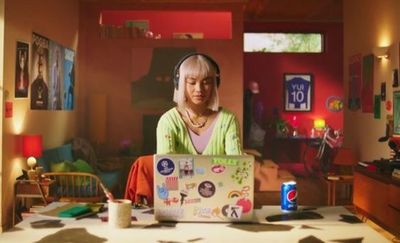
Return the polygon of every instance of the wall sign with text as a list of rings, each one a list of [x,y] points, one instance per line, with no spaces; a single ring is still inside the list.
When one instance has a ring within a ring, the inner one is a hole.
[[[293,74],[285,73],[284,76],[284,111],[311,111],[312,105],[313,81],[312,74]]]

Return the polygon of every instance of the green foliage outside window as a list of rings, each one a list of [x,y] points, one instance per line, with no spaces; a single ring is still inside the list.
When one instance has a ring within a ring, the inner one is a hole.
[[[323,50],[323,35],[319,33],[244,33],[244,52],[263,52],[286,53],[321,53]]]

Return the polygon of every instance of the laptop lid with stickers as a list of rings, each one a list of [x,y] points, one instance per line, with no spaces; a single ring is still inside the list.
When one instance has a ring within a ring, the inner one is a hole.
[[[154,155],[154,207],[155,219],[161,221],[192,221],[196,222],[211,221],[219,222],[252,221],[253,217],[254,195],[254,157],[250,155],[231,156],[179,155]]]

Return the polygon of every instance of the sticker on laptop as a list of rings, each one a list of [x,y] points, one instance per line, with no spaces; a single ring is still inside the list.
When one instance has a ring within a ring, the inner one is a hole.
[[[222,213],[225,217],[230,218],[238,219],[241,218],[243,207],[239,205],[230,205],[226,204],[228,205],[224,205],[222,209]]]
[[[166,176],[170,175],[174,172],[175,166],[172,160],[171,160],[167,158],[162,158],[164,159],[159,160],[157,164],[157,169],[160,174]]]
[[[208,181],[204,181],[200,183],[198,187],[198,191],[201,196],[207,198],[211,197],[215,194],[216,188],[214,184],[212,182]]]
[[[212,171],[213,172],[219,174],[224,172],[226,167],[224,165],[216,164],[218,165],[213,165],[211,169]]]
[[[157,189],[157,194],[160,199],[164,200],[168,198],[169,193],[168,189],[165,184],[164,182],[162,185],[162,186],[157,185],[156,187]]]
[[[178,177],[176,176],[170,176],[165,178],[165,182],[167,189],[171,191],[175,191],[178,190]]]
[[[192,158],[182,158],[184,159],[179,159],[178,163],[179,165],[179,177],[181,178],[188,177],[192,177],[194,174],[194,159]]]
[[[241,213],[247,213],[251,211],[253,205],[252,204],[251,200],[247,198],[243,198],[239,199],[236,203],[236,205],[241,207],[242,209]]]
[[[242,162],[240,166],[238,166],[231,176],[231,178],[235,181],[240,185],[248,178],[250,174],[250,170],[251,166],[250,162]]]

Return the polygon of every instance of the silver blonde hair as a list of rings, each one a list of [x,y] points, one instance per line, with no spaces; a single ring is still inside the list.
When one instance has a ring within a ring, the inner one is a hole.
[[[211,63],[207,58],[200,54],[196,54],[185,59],[181,64],[179,68],[179,79],[178,88],[174,90],[173,101],[181,108],[186,108],[187,104],[185,94],[185,82],[186,78],[191,77],[203,78],[210,77],[214,77],[214,83],[213,88],[210,99],[208,102],[208,108],[214,111],[218,111],[219,107],[219,98],[216,81],[217,71],[215,64]]]

